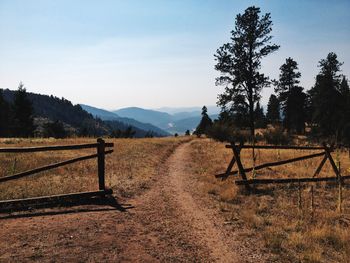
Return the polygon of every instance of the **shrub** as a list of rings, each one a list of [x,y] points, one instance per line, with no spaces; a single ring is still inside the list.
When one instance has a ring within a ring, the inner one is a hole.
[[[232,141],[233,137],[233,131],[232,127],[229,126],[224,124],[218,123],[214,123],[212,127],[210,128],[208,132],[208,136],[218,141],[223,142],[228,142]]]
[[[284,133],[282,129],[273,129],[275,130],[270,130],[264,133],[264,137],[266,141],[268,144],[281,145],[286,145],[290,143],[291,142],[291,138],[287,135],[289,134]]]
[[[248,140],[249,136],[244,130],[239,130],[229,125],[217,122],[213,124],[213,125],[208,131],[208,136],[218,141],[223,142],[245,142]]]

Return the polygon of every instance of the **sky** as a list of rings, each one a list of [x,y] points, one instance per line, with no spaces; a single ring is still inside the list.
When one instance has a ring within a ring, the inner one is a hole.
[[[215,78],[220,75],[214,68],[215,63],[214,56],[216,49],[230,41],[230,32],[233,28],[236,15],[252,5],[260,7],[263,14],[269,12],[273,21],[272,32],[273,37],[272,42],[281,46],[279,50],[263,59],[261,71],[271,78],[278,78],[279,69],[287,57],[291,57],[298,62],[301,75],[301,85],[307,90],[313,85],[318,71],[317,63],[331,52],[335,52],[344,64],[342,68],[343,74],[350,77],[350,0],[314,0],[294,1],[271,0],[267,1],[168,0],[99,0],[74,0],[0,0],[0,88],[16,89],[21,80],[29,92],[51,95],[68,99],[75,103],[81,103],[110,110],[132,106],[148,108],[173,107],[186,107],[216,104],[218,94],[223,91],[223,87],[215,86]],[[266,105],[274,87],[264,89],[262,96],[262,105]]]

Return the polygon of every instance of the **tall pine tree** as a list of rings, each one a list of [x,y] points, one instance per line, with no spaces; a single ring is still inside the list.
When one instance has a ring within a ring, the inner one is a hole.
[[[303,91],[303,88],[297,85],[300,83],[299,78],[301,77],[301,73],[298,70],[298,65],[296,61],[289,57],[284,64],[280,67],[280,71],[279,80],[275,82],[275,91],[278,95],[279,100],[281,105],[283,116],[283,124],[284,128],[286,128],[288,132],[295,131],[298,133],[302,133],[304,129],[306,117],[306,111],[305,107],[306,101],[306,95]]]
[[[273,94],[272,94],[269,99],[269,101],[267,107],[267,112],[266,116],[267,120],[270,124],[278,124],[280,121],[280,103],[277,97]]]
[[[201,120],[194,133],[195,134],[199,137],[203,134],[208,134],[209,129],[212,127],[213,123],[211,119],[207,113],[207,107],[205,106],[203,106],[201,116],[202,114],[202,116]]]
[[[311,97],[312,117],[313,121],[317,126],[321,136],[331,136],[337,139],[341,132],[342,126],[341,118],[343,109],[342,104],[343,98],[340,89],[341,79],[341,75],[339,74],[342,63],[339,62],[336,54],[331,52],[327,55],[326,59],[322,59],[319,63],[320,72],[316,77],[316,82],[313,88],[309,92]]]
[[[217,63],[214,68],[222,74],[216,80],[216,85],[225,85],[225,92],[219,96],[218,104],[225,110],[232,107],[236,100],[237,96],[241,96],[244,100],[244,106],[248,109],[249,123],[252,138],[254,137],[255,123],[255,104],[259,101],[261,90],[270,84],[268,78],[260,72],[262,58],[277,50],[279,46],[271,43],[272,20],[269,13],[260,16],[260,8],[253,6],[247,8],[243,14],[237,14],[235,22],[235,28],[231,32],[231,42],[225,44],[217,50],[215,56]]]

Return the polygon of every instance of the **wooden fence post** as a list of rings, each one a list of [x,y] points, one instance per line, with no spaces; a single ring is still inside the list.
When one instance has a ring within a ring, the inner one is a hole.
[[[310,193],[311,191],[311,213],[313,219],[314,211],[314,186],[311,186]]]
[[[98,138],[97,141],[98,144],[97,149],[98,159],[97,157],[98,163],[98,174],[99,186],[99,190],[105,190],[105,142],[102,138]]]
[[[242,146],[242,143],[238,149],[234,143],[232,144],[231,144],[235,159],[236,159],[237,164],[239,172],[240,175],[244,182],[247,182],[247,179],[244,168],[241,162],[240,155],[240,150]],[[249,185],[250,184],[245,183],[246,190],[250,191],[251,189]]]
[[[343,198],[342,189],[343,185],[341,184],[343,184],[341,174],[340,161],[338,161],[338,165],[339,175],[340,175],[338,179],[338,210],[341,214],[342,212],[342,206]]]
[[[231,172],[234,165],[236,161],[233,149],[233,148],[232,146],[233,156],[226,170],[224,177],[222,177],[222,180],[226,179],[230,174],[230,172]],[[235,144],[232,141],[231,144],[230,142],[231,146]]]
[[[340,174],[338,169],[331,155],[331,149],[335,148],[334,147],[334,145],[331,145],[331,148],[327,147],[326,143],[323,143],[323,146],[325,150],[326,155],[330,163],[337,178],[340,179]]]
[[[299,180],[298,183],[298,209],[300,213],[302,210],[302,199],[301,184]]]

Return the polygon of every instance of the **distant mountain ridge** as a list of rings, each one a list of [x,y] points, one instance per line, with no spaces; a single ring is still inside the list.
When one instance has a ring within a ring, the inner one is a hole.
[[[166,130],[169,126],[173,120],[173,118],[170,114],[153,110],[146,109],[135,107],[127,107],[129,108],[125,108],[114,111],[113,112],[122,117],[131,118],[141,122],[148,123],[149,123],[158,127],[161,129]]]
[[[197,126],[201,119],[201,107],[179,108],[164,108],[171,112],[175,112],[171,114],[166,112],[149,109],[145,109],[137,107],[128,107],[113,111],[115,113],[119,116],[124,117],[131,118],[141,122],[146,122],[158,127],[168,132],[173,133],[183,133],[187,130],[193,131]],[[210,115],[212,119],[213,118],[217,118],[218,109],[213,108],[215,113]],[[184,109],[189,109],[192,111],[185,112]]]
[[[116,113],[101,109],[87,105],[83,104],[79,104],[82,108],[94,116],[99,118],[103,120],[104,121],[118,121],[123,123],[127,125],[130,125],[143,130],[148,131],[164,136],[170,136],[171,134],[165,131],[158,127],[148,123],[147,123],[146,119],[141,122],[134,119],[133,118],[121,117],[117,114]]]

